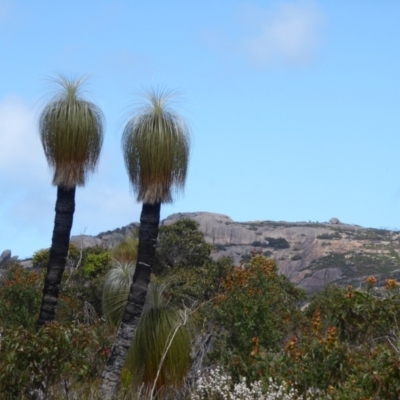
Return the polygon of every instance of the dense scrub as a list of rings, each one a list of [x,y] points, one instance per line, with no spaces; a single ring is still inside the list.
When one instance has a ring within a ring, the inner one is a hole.
[[[191,367],[183,384],[163,390],[162,398],[179,399],[311,399],[394,399],[400,397],[400,343],[398,322],[400,318],[400,293],[397,281],[387,280],[381,288],[372,275],[361,289],[328,287],[310,299],[278,272],[275,262],[256,251],[248,263],[238,267],[227,257],[214,262],[209,256],[211,248],[204,240],[195,222],[182,220],[171,226],[162,228],[157,253],[157,261],[153,283],[165,287],[162,296],[181,318],[178,323],[186,327],[191,343]],[[101,375],[113,340],[114,331],[105,323],[101,303],[103,286],[108,272],[112,266],[113,253],[101,248],[81,250],[72,245],[62,286],[56,321],[36,333],[35,327],[41,299],[46,251],[38,251],[34,257],[35,268],[29,272],[16,263],[6,266],[0,279],[0,392],[5,399],[29,399],[38,394],[47,399],[98,398]],[[122,374],[118,398],[150,398],[134,379],[128,368]],[[154,366],[156,372],[162,355],[158,353]],[[163,379],[167,382],[168,370],[163,369]]]

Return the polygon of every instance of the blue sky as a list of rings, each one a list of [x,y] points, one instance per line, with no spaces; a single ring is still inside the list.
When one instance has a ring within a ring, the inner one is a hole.
[[[91,76],[86,86],[89,98],[101,107],[106,117],[106,137],[98,169],[85,186],[77,189],[76,210],[72,234],[94,234],[139,220],[141,207],[132,196],[122,158],[120,140],[124,125],[137,100],[137,91],[154,87],[179,89],[182,94],[176,107],[191,125],[192,152],[185,192],[171,205],[162,206],[162,218],[176,212],[207,211],[225,214],[237,221],[263,220],[326,221],[333,217],[367,227],[400,229],[400,33],[398,28],[400,1],[354,0],[350,2],[283,0],[267,1],[205,0],[201,2],[177,1],[42,1],[0,0],[0,194],[0,250],[9,249],[21,258],[31,256],[35,250],[51,246],[56,190],[51,184],[52,175],[46,163],[37,131],[38,116],[52,89],[46,78],[59,74]]]

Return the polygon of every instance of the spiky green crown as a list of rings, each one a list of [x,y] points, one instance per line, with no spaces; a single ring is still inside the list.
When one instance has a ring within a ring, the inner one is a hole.
[[[97,165],[102,145],[104,120],[103,115],[99,108],[91,102],[84,99],[80,93],[84,78],[74,80],[61,76],[56,81],[62,88],[60,92],[48,102],[41,114],[39,122],[39,129],[43,147],[49,166],[54,169],[53,184],[57,186],[61,186],[68,189],[77,186],[83,186],[88,173],[94,171]]]
[[[150,91],[145,96],[148,102],[143,108],[139,109],[137,113],[127,124],[123,133],[122,144],[125,161],[129,177],[134,191],[137,195],[137,200],[151,205],[157,202],[166,203],[172,202],[172,192],[182,190],[185,183],[189,157],[189,150],[190,144],[188,127],[183,120],[177,113],[170,109],[169,105],[174,93],[163,91]]]

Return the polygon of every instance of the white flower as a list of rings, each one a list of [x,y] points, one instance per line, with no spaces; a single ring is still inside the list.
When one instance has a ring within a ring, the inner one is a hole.
[[[199,377],[196,382],[195,390],[190,397],[194,400],[304,400],[294,388],[290,388],[285,382],[279,385],[270,377],[267,392],[263,394],[262,387],[262,383],[258,381],[251,383],[247,387],[245,378],[238,384],[232,385],[232,378],[228,375],[223,373],[219,367],[202,372],[198,371]],[[317,391],[310,390],[308,394],[317,394]]]

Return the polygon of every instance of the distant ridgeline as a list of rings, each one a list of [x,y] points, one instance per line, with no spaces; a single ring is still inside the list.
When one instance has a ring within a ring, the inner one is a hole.
[[[208,212],[176,213],[163,220],[162,225],[169,225],[180,219],[188,218],[196,221],[207,242],[213,244],[215,249],[211,255],[215,259],[224,256],[231,256],[237,266],[249,260],[252,252],[256,251],[276,260],[279,270],[295,283],[310,293],[320,290],[328,283],[343,285],[352,285],[356,288],[364,284],[367,277],[373,274],[383,286],[386,278],[400,278],[400,232],[378,229],[369,229],[358,226],[341,223],[337,218],[332,218],[329,223],[298,223],[265,221],[235,222],[227,216]],[[138,223],[132,223],[126,226],[94,236],[84,235],[74,236],[70,239],[79,247],[103,246],[109,248],[133,233],[138,228]],[[11,251],[5,250],[0,257],[0,267],[10,261],[15,261],[19,257],[11,257]],[[27,260],[21,263],[29,268],[31,263]]]

